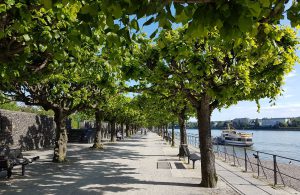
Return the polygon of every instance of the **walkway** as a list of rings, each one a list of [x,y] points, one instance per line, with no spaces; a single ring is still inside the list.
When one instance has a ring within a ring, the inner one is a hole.
[[[218,159],[215,160],[216,164],[216,170],[219,177],[236,191],[240,194],[245,195],[292,195],[290,194],[296,195],[300,195],[300,192],[288,187],[281,187],[273,188],[273,186],[269,184],[264,181],[258,179],[253,176],[253,173],[249,172],[242,172],[240,168],[231,165]],[[190,150],[195,152],[199,154],[199,153],[194,147],[190,146]],[[200,169],[200,165],[198,168]]]
[[[90,144],[70,144],[68,153],[69,159],[69,163],[59,164],[51,163],[52,150],[26,152],[26,155],[31,156],[40,155],[41,159],[27,167],[27,172],[25,177],[20,176],[20,170],[15,170],[11,180],[7,180],[3,179],[5,172],[0,172],[0,194],[98,194],[153,194],[157,195],[180,194],[209,194],[214,195],[229,194],[236,195],[239,191],[250,194],[262,194],[261,191],[265,191],[271,194],[289,194],[285,191],[272,189],[270,186],[252,181],[252,177],[240,176],[238,171],[233,167],[222,162],[217,161],[217,171],[221,178],[216,189],[199,188],[199,184],[201,180],[200,163],[196,161],[196,170],[191,169],[191,166],[179,161],[177,156],[178,148],[173,148],[164,142],[160,137],[153,133],[148,133],[148,135],[136,135],[129,139],[119,142],[105,144],[105,150],[99,151],[89,149]],[[251,180],[249,184],[243,180],[247,181]]]

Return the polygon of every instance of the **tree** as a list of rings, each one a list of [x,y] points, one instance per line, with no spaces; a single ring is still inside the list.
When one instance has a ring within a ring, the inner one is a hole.
[[[81,58],[84,58],[83,54],[87,54],[85,60],[76,60],[76,68],[69,69],[68,66],[58,67],[63,69],[60,74],[57,74],[47,79],[39,80],[37,79],[26,82],[19,82],[16,80],[15,85],[5,89],[7,95],[8,95],[14,100],[21,101],[28,105],[36,105],[41,106],[46,110],[53,110],[54,114],[54,120],[56,124],[56,137],[53,160],[55,162],[62,162],[66,160],[67,145],[67,134],[64,121],[69,115],[77,111],[87,108],[91,99],[95,99],[102,95],[101,93],[101,89],[108,85],[110,72],[107,70],[107,66],[103,66],[99,61],[99,57],[95,55],[94,51],[89,54],[87,48],[83,48],[85,51],[81,53]],[[98,87],[98,91],[94,89]]]
[[[213,110],[217,108],[227,107],[242,100],[254,100],[258,102],[260,98],[269,98],[274,101],[276,97],[281,92],[281,88],[285,74],[291,71],[297,59],[295,52],[295,48],[298,43],[296,37],[295,33],[293,29],[270,25],[265,25],[265,38],[263,42],[247,34],[242,37],[230,40],[223,38],[217,29],[209,33],[208,37],[193,39],[185,37],[186,28],[170,31],[163,31],[157,39],[157,46],[148,45],[152,50],[148,55],[146,61],[150,62],[151,70],[157,71],[157,75],[164,79],[171,79],[181,90],[191,102],[197,113],[201,158],[201,165],[202,179],[201,186],[208,187],[215,187],[217,182],[212,145],[210,125],[210,117]]]

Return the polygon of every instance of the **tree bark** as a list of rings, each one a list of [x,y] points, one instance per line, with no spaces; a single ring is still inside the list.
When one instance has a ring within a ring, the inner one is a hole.
[[[186,115],[186,108],[185,108],[183,109],[182,109],[178,116],[178,120],[180,129],[180,144],[187,144],[187,140],[186,127],[186,119],[185,121]]]
[[[102,113],[98,108],[95,112],[96,127],[96,131],[94,140],[94,144],[93,144],[92,148],[97,149],[103,149],[103,145],[101,141],[102,139],[102,126],[101,122],[103,118]]]
[[[178,121],[180,129],[180,143],[179,152],[179,156],[184,156],[184,151],[182,146],[185,145],[187,145],[187,141],[186,126],[186,112],[187,108],[186,106],[179,112],[178,117]]]
[[[127,137],[131,136],[129,134],[129,126],[130,128],[129,124],[126,123],[125,131],[126,133],[126,137]]]
[[[124,139],[124,125],[125,124],[121,123],[121,127],[120,128],[121,132],[122,140]]]
[[[168,125],[165,125],[165,138],[167,142],[168,140]]]
[[[56,124],[56,137],[54,151],[53,162],[62,162],[66,161],[67,145],[68,140],[67,133],[64,121],[64,115],[62,109],[55,109],[54,112],[54,120]]]
[[[215,157],[214,155],[212,142],[211,135],[210,123],[211,113],[209,105],[210,105],[210,99],[209,97],[206,93],[201,99],[197,108],[196,107],[197,111],[198,127],[200,144],[201,162],[201,166],[202,180],[200,185],[203,187],[207,187],[211,188],[216,187],[218,178],[217,177],[215,167]]]
[[[174,128],[175,130],[174,126],[174,122],[172,122],[172,136],[171,134],[172,138],[171,146],[173,147],[175,145],[174,136]]]
[[[110,137],[108,137],[111,130],[111,124],[109,121],[105,130],[105,138],[107,139]]]
[[[109,141],[114,142],[116,141],[116,122],[117,121],[113,120],[111,122],[111,140]]]

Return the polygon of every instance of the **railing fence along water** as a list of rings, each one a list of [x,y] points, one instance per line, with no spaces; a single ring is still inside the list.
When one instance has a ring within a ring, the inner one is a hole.
[[[294,188],[299,191],[300,189],[300,160],[295,159],[282,156],[260,151],[257,151],[250,148],[234,146],[224,145],[214,145],[214,150],[217,156],[224,161],[230,163],[234,166],[238,166],[242,168],[247,173],[250,169],[254,174],[255,172],[257,177],[265,179],[269,182],[271,182],[274,186],[278,185],[289,186]],[[199,148],[199,140],[198,135],[188,134],[187,137],[187,143],[192,146]],[[180,135],[177,131],[175,134],[175,140],[180,140]]]

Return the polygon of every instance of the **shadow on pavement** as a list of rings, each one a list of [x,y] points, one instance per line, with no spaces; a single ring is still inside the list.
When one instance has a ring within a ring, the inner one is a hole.
[[[105,192],[122,192],[140,190],[139,185],[131,185],[131,188],[124,184],[168,185],[169,186],[181,186],[200,187],[196,184],[180,183],[173,182],[149,181],[140,180],[133,177],[138,173],[136,168],[132,168],[122,162],[107,162],[107,160],[122,159],[134,164],[136,160],[144,159],[151,155],[142,155],[136,152],[130,150],[122,149],[128,147],[147,147],[143,144],[142,140],[137,137],[118,143],[113,143],[106,145],[104,150],[91,150],[88,144],[68,144],[68,162],[60,164],[52,163],[52,151],[48,151],[41,160],[27,166],[25,176],[23,177],[18,174],[19,170],[15,170],[11,180],[0,178],[0,194],[80,194],[92,194],[90,193],[102,194]],[[29,151],[26,155],[39,155]],[[161,155],[152,155],[156,157]]]

